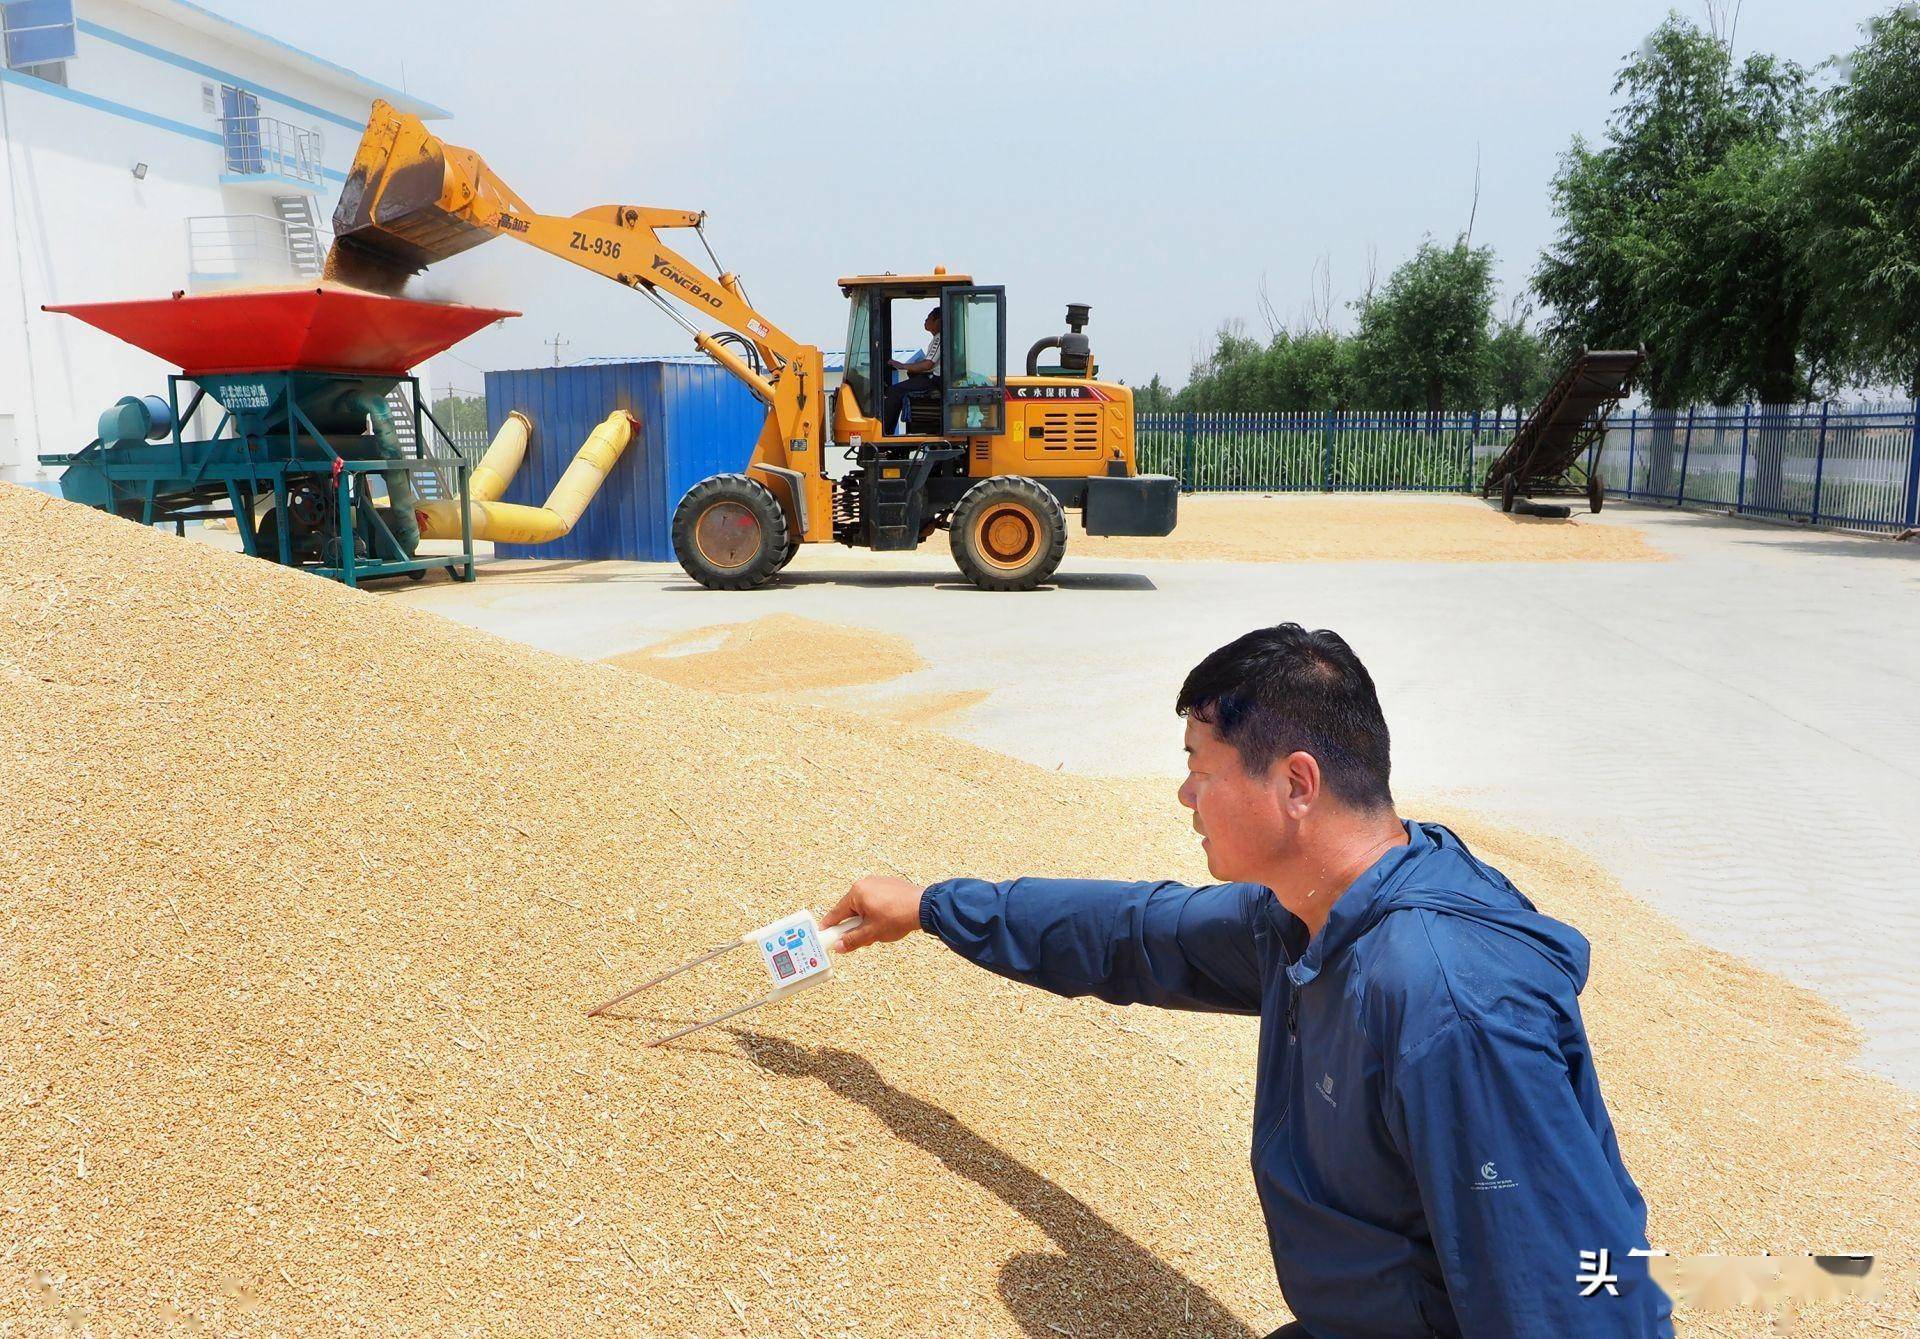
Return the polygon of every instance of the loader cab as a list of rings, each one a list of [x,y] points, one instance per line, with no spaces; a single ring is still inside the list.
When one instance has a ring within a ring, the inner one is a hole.
[[[841,278],[840,284],[851,304],[842,390],[835,401],[835,439],[845,444],[856,436],[867,442],[910,442],[951,441],[998,435],[1005,431],[1005,361],[1006,331],[1004,287],[974,285],[968,276],[936,271],[929,275],[884,275]],[[890,366],[893,359],[928,343],[922,322],[932,308],[942,313],[940,362],[937,393],[908,400],[904,426],[896,433],[885,420],[887,389],[901,374]]]

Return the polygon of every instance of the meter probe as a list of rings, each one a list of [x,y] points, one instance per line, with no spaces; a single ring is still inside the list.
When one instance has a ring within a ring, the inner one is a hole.
[[[774,988],[769,993],[714,1016],[689,1025],[649,1042],[650,1047],[660,1045],[744,1013],[785,999],[800,990],[829,979],[833,971],[831,951],[848,934],[863,925],[863,917],[855,916],[823,930],[811,911],[803,910],[744,934],[652,978],[589,1011],[591,1018],[673,977],[744,946],[756,947]]]

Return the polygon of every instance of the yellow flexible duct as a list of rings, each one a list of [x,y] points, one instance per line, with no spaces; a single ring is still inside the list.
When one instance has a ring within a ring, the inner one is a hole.
[[[569,533],[631,440],[637,423],[626,411],[616,411],[593,430],[541,508],[482,498],[474,483],[503,444],[499,435],[470,480],[472,531],[475,540],[521,544],[543,544]],[[417,513],[422,538],[459,539],[461,535],[460,508],[457,499],[421,503]],[[504,465],[513,448],[511,438],[496,465]],[[517,450],[525,452],[524,435]]]
[[[472,502],[493,502],[501,498],[523,461],[531,430],[530,420],[519,410],[510,413],[470,476],[469,491]]]

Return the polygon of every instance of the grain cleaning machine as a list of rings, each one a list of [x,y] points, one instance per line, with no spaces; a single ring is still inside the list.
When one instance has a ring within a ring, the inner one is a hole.
[[[410,369],[491,323],[518,312],[373,294],[322,286],[48,307],[87,322],[182,369],[168,378],[166,395],[126,396],[101,414],[97,439],[76,453],[40,456],[43,464],[62,466],[61,491],[67,499],[149,525],[232,516],[246,553],[355,585],[364,580],[445,568],[461,581],[474,579],[474,530],[468,466],[426,405]],[[410,404],[414,441],[403,443],[388,396],[398,387]],[[418,551],[425,519],[428,536],[458,539],[458,553],[425,556]],[[189,428],[203,406],[220,412],[214,430],[202,437]]]

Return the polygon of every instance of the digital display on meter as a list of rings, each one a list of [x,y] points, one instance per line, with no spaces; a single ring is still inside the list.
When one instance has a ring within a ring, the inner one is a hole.
[[[793,976],[795,970],[791,954],[784,949],[775,953],[771,959],[778,978],[783,979]]]

